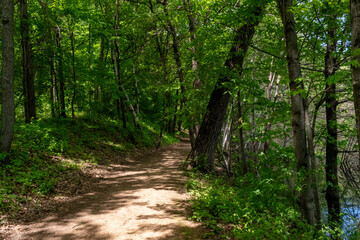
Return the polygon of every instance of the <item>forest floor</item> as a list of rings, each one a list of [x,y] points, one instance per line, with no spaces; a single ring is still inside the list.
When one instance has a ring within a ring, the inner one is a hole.
[[[163,147],[158,150],[148,150],[134,157],[126,157],[122,161],[110,164],[102,169],[101,180],[94,184],[90,192],[73,198],[60,204],[55,210],[47,214],[39,215],[39,219],[34,219],[26,223],[6,226],[5,239],[13,240],[48,239],[54,240],[59,239],[63,240],[80,239],[103,240],[118,239],[128,240],[163,239],[201,239],[205,231],[201,225],[188,220],[190,213],[190,207],[187,201],[188,197],[185,188],[186,177],[180,166],[189,150],[189,144],[186,140],[182,140],[178,143],[170,146]]]

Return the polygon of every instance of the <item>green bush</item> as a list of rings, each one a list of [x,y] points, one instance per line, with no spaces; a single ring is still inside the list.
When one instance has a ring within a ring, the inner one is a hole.
[[[285,184],[277,182],[270,178],[260,179],[251,174],[233,179],[228,179],[211,175],[201,176],[202,175],[193,174],[187,185],[190,190],[192,197],[191,203],[193,208],[193,219],[203,222],[217,234],[221,234],[224,239],[231,237],[239,239],[326,239],[322,233],[318,233],[315,229],[301,221],[300,214],[296,206],[293,198],[285,197],[290,195]]]

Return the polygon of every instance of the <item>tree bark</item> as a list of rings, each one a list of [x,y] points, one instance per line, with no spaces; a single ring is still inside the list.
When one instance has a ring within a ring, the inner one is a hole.
[[[116,55],[115,57],[115,51],[116,50],[112,49],[111,53],[114,66],[114,70],[115,76],[117,80],[119,87],[119,91],[123,93],[128,104],[129,109],[133,117],[134,122],[134,126],[141,130],[141,128],[138,117],[135,110],[127,93],[124,87],[120,81],[120,78],[118,66],[118,60]]]
[[[51,114],[53,118],[58,114],[58,110],[56,98],[57,92],[57,88],[56,75],[55,70],[53,57],[49,57],[48,60],[49,65],[50,69],[50,81],[51,85],[50,94],[51,110]]]
[[[242,170],[242,174],[245,175],[248,171],[247,163],[245,155],[245,146],[243,132],[243,128],[242,124],[243,124],[242,105],[241,98],[240,89],[237,94],[237,100],[238,114],[239,130],[239,162],[241,162]]]
[[[338,170],[337,157],[338,153],[337,138],[337,114],[336,110],[338,103],[336,99],[336,87],[335,83],[329,84],[328,79],[336,73],[336,58],[333,56],[336,51],[336,46],[335,29],[328,30],[328,38],[329,36],[325,58],[325,67],[324,72],[326,83],[325,97],[326,105],[326,125],[327,129],[326,146],[326,167],[325,165],[327,187],[325,197],[328,207],[328,221],[331,227],[335,229],[338,227],[341,221],[340,212],[340,201],[338,179]]]
[[[68,20],[69,28],[69,34],[71,49],[71,59],[72,69],[73,87],[73,93],[71,101],[71,108],[72,118],[75,118],[75,111],[74,107],[76,99],[77,91],[77,81],[75,64],[75,41],[74,32],[71,28],[72,24],[73,26],[73,21]]]
[[[57,44],[58,51],[57,55],[58,59],[58,73],[57,71],[59,82],[60,102],[60,116],[66,118],[65,96],[65,85],[64,81],[63,64],[63,55],[61,47],[61,30],[59,26],[56,26],[55,31],[56,44]]]
[[[305,123],[304,99],[301,94],[301,91],[304,90],[303,82],[298,80],[301,76],[301,69],[299,59],[299,55],[297,43],[297,36],[295,28],[295,22],[293,13],[290,8],[292,7],[292,0],[277,0],[277,4],[279,9],[284,28],[287,56],[290,85],[292,109],[292,122],[295,156],[297,163],[297,167],[298,171],[302,176],[299,183],[302,187],[298,199],[301,213],[304,219],[311,225],[315,225],[315,221],[313,201],[313,195],[311,183],[310,169],[310,161],[307,149],[307,145]]]
[[[25,119],[25,123],[30,123],[32,119],[36,119],[36,108],[35,99],[34,78],[32,56],[32,47],[30,38],[29,25],[29,16],[27,8],[27,0],[20,0],[20,20],[21,36],[21,40],[23,60],[23,89],[24,97]]]
[[[359,156],[359,164],[360,162],[360,55],[359,51],[360,47],[360,0],[350,0],[350,8],[352,31],[352,49],[354,60],[358,61],[356,64],[352,64],[352,75],[353,89],[354,101],[356,121],[357,132]]]
[[[134,126],[140,130],[141,132],[141,127],[138,116],[128,95],[123,85],[120,80],[119,66],[119,58],[120,52],[117,40],[116,38],[113,40],[114,46],[111,50],[111,54],[113,62],[114,67],[114,71],[117,82],[119,86],[119,91],[123,93],[128,104],[129,109],[133,117],[134,122]],[[117,37],[117,33],[119,17],[119,9],[120,5],[118,0],[116,0],[115,24],[115,37]]]
[[[14,133],[15,115],[14,90],[14,22],[14,0],[2,0],[2,11],[1,15],[2,25],[1,31],[2,39],[2,83],[1,81],[2,89],[1,121],[0,144],[0,152],[9,152],[10,150],[13,137]]]
[[[167,0],[166,0],[162,2],[164,10],[164,12],[167,18],[167,24],[166,29],[168,32],[172,37],[172,46],[174,55],[174,59],[176,63],[177,69],[180,85],[180,89],[181,97],[179,111],[180,113],[178,117],[178,131],[181,131],[182,121],[182,110],[187,100],[185,96],[185,82],[183,70],[180,55],[180,51],[179,40],[177,35],[176,30],[169,17],[168,13],[167,4],[168,4]]]
[[[192,59],[191,67],[192,65],[192,71],[194,75],[193,85],[193,89],[199,89],[201,85],[201,81],[198,72],[198,62],[195,56],[197,51],[195,40],[196,40],[196,19],[191,1],[192,0],[183,0],[183,4],[186,9],[187,7],[187,14],[189,21],[189,28],[191,48]],[[191,114],[191,115],[187,113],[188,118],[192,119],[191,120],[191,124],[189,127],[189,135],[191,146],[192,149],[194,147],[199,128],[199,123],[194,120],[200,118],[199,114]]]
[[[310,156],[311,167],[313,171],[312,175],[313,189],[314,200],[315,212],[314,214],[316,221],[317,226],[320,226],[321,222],[321,210],[319,193],[318,186],[318,180],[317,173],[318,165],[317,160],[315,156],[314,141],[314,133],[313,135],[314,130],[311,126],[311,122],[309,113],[309,109],[307,101],[305,103],[305,117],[307,136],[308,142],[309,158]]]
[[[197,167],[201,170],[210,172],[214,170],[215,166],[215,155],[218,138],[221,132],[221,128],[223,123],[230,96],[228,87],[224,83],[230,82],[230,77],[226,74],[222,74],[218,79],[215,88],[212,93],[207,107],[207,111],[204,117],[197,136],[194,147],[189,155],[190,163],[192,166]],[[258,5],[251,7],[251,17],[245,24],[237,29],[235,35],[234,44],[230,51],[230,55],[225,64],[226,68],[231,71],[236,69],[238,71],[238,75],[241,76],[242,68],[245,57],[255,31],[255,27],[259,24],[259,19],[265,6],[265,3],[258,3]]]
[[[100,42],[100,53],[98,66],[101,70],[104,64],[104,55],[105,47],[104,38],[102,35]],[[95,89],[94,100],[96,103],[99,99],[99,86],[98,81],[95,81]],[[103,73],[104,72],[100,70],[100,75],[102,78]]]

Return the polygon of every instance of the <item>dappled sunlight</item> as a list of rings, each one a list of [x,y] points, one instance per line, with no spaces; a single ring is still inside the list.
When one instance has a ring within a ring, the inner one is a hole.
[[[187,196],[184,187],[185,176],[179,168],[181,161],[185,158],[189,148],[188,144],[182,143],[132,159],[128,159],[126,165],[115,164],[111,165],[112,169],[109,175],[102,180],[95,191],[88,193],[64,206],[59,212],[31,225],[24,226],[18,236],[13,236],[13,239],[122,239],[199,239],[201,235],[201,227],[197,224],[187,220],[188,214]]]

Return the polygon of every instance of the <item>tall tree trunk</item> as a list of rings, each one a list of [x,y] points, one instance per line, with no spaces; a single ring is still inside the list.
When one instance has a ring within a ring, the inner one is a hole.
[[[336,98],[336,87],[335,83],[329,84],[328,79],[336,73],[336,59],[334,55],[336,51],[336,34],[335,29],[328,29],[328,38],[329,36],[325,58],[325,67],[324,72],[326,83],[325,97],[326,105],[326,125],[327,129],[326,148],[326,167],[325,165],[327,187],[325,197],[328,207],[328,218],[330,226],[334,229],[339,226],[341,221],[340,214],[340,201],[338,179],[338,171],[337,158],[338,154],[337,137],[337,114],[336,109],[338,104]],[[329,26],[327,27],[331,28],[333,27]]]
[[[104,57],[105,46],[104,42],[104,38],[102,35],[100,42],[100,52],[99,61],[98,65],[99,69],[102,69],[103,65]],[[94,100],[96,103],[99,99],[99,86],[97,80],[95,83],[95,89]],[[100,70],[100,76],[102,77],[103,71]]]
[[[271,95],[272,89],[276,78],[276,88],[273,101],[275,104],[277,101],[277,100],[279,92],[279,86],[281,78],[281,76],[280,75],[276,76],[276,73],[270,72],[269,76],[269,80],[270,82],[267,88],[267,98],[270,102],[271,100]],[[267,132],[271,131],[272,127],[272,125],[270,121],[269,120],[270,116],[270,112],[275,110],[275,106],[271,109],[268,108],[266,118],[267,122],[268,121],[264,130],[264,134],[266,137],[267,133]],[[263,150],[265,154],[267,153],[270,147],[270,140],[268,136],[264,144]]]
[[[189,21],[189,27],[191,47],[192,61],[192,71],[194,75],[193,85],[193,89],[199,89],[201,85],[200,76],[199,78],[198,69],[198,62],[195,56],[197,51],[196,44],[196,19],[195,14],[194,14],[192,5],[191,0],[183,0],[183,4],[186,9],[187,7],[187,14]],[[189,127],[189,136],[192,149],[194,147],[199,128],[198,124],[195,119],[196,119],[200,118],[199,114],[187,114],[188,118],[191,118],[192,123]]]
[[[192,44],[191,51],[193,56],[192,57],[192,71],[194,72],[195,76],[195,78],[193,82],[193,88],[195,89],[199,89],[201,85],[201,81],[198,75],[197,68],[198,70],[198,62],[195,56],[197,51],[196,46],[195,48],[196,32],[196,19],[195,14],[194,14],[192,5],[191,0],[184,0],[184,5],[186,5],[185,1],[187,1],[188,10],[189,28],[190,36],[190,40]]]
[[[120,52],[118,44],[117,39],[115,38],[113,42],[114,42],[114,46],[111,50],[111,54],[113,62],[114,67],[114,71],[117,82],[119,86],[119,91],[123,93],[128,104],[129,109],[133,117],[134,122],[134,126],[140,130],[141,132],[141,127],[138,116],[128,95],[123,85],[120,80],[119,65],[119,58]],[[116,0],[115,24],[115,36],[116,38],[117,37],[117,33],[119,17],[119,10],[120,6],[119,4],[119,0]]]
[[[60,102],[60,116],[66,118],[65,96],[65,85],[64,81],[63,64],[63,53],[61,47],[61,30],[59,26],[56,26],[55,31],[56,44],[57,44],[58,51],[57,55],[58,59],[58,73],[57,71],[59,82]]]
[[[69,35],[71,47],[71,57],[72,69],[73,87],[73,93],[71,101],[71,108],[72,118],[75,118],[75,111],[74,107],[76,98],[77,90],[77,80],[76,76],[75,59],[75,44],[74,33],[71,27],[73,25],[73,21],[70,21],[69,19]]]
[[[360,0],[350,0],[350,7],[352,31],[352,48],[353,56],[355,53],[354,60],[358,60],[356,64],[352,64],[352,74],[353,90],[355,110],[356,122],[359,151],[359,164],[360,162],[360,55],[359,51],[360,47]]]
[[[48,60],[50,68],[50,77],[51,85],[50,94],[51,110],[51,114],[53,118],[57,116],[55,115],[58,114],[58,111],[56,97],[57,92],[56,87],[56,77],[54,65],[54,61],[52,57],[49,57]]]
[[[88,37],[88,70],[90,74],[92,71],[92,63],[91,65],[92,60],[92,56],[91,52],[92,50],[91,27],[91,23],[89,23],[88,32],[89,32]],[[91,109],[90,107],[92,103],[92,93],[93,95],[92,89],[94,88],[92,88],[95,84],[90,81],[89,82],[89,88],[88,92],[89,96],[89,109],[91,114]]]
[[[176,63],[178,76],[179,78],[181,95],[179,111],[180,113],[178,119],[178,131],[181,131],[182,121],[182,110],[187,100],[185,96],[185,82],[183,70],[181,61],[180,56],[180,51],[179,40],[177,35],[176,30],[169,17],[168,13],[167,4],[168,4],[167,0],[165,0],[161,3],[163,4],[164,12],[167,18],[167,25],[166,29],[168,32],[172,37],[172,45],[174,56],[175,61]]]
[[[30,39],[29,24],[29,17],[27,7],[27,0],[20,0],[20,19],[21,37],[21,41],[23,56],[23,90],[24,96],[25,118],[25,122],[30,123],[32,119],[36,119],[36,108],[35,99],[34,78],[32,58],[32,48]]]
[[[202,122],[194,147],[189,155],[190,163],[191,165],[195,166],[204,171],[213,171],[215,167],[215,159],[216,147],[221,130],[230,97],[229,90],[225,83],[230,82],[229,76],[223,73],[218,79],[215,88],[212,93],[207,107],[207,111]],[[230,51],[230,55],[225,64],[226,68],[231,71],[235,69],[237,70],[239,75],[241,75],[243,63],[250,43],[255,32],[255,28],[259,23],[259,19],[266,4],[257,2],[258,5],[250,7],[251,11],[249,19],[247,23],[237,29],[235,35],[234,44]]]
[[[1,27],[2,45],[2,77],[1,81],[2,89],[1,120],[0,145],[0,152],[9,152],[10,150],[14,132],[15,116],[14,89],[14,21],[14,0],[3,0],[1,5],[2,9],[1,16],[2,23]]]
[[[301,76],[301,69],[299,59],[299,55],[297,43],[297,36],[295,28],[295,22],[293,13],[290,8],[293,6],[292,0],[277,0],[277,4],[279,9],[284,29],[286,46],[290,85],[292,109],[292,122],[295,156],[297,163],[298,172],[302,175],[301,179],[299,183],[302,187],[301,191],[298,198],[301,213],[304,219],[311,225],[315,225],[315,220],[313,200],[313,193],[311,184],[310,167],[310,162],[307,146],[305,122],[304,99],[300,93],[296,93],[296,91],[304,89],[303,82],[298,80]]]
[[[135,127],[137,127],[140,131],[141,129],[141,128],[139,120],[135,110],[127,93],[125,89],[120,81],[119,71],[118,66],[118,60],[116,56],[115,55],[115,51],[113,48],[111,53],[114,66],[114,70],[115,76],[117,80],[119,87],[120,92],[122,92],[123,93],[128,104],[129,109],[133,117]]]
[[[239,131],[239,162],[241,162],[242,172],[243,175],[245,175],[248,171],[247,163],[245,155],[245,146],[243,132],[243,123],[242,106],[240,89],[237,94],[237,101],[238,113]]]
[[[314,133],[313,135],[314,130],[311,126],[311,122],[309,113],[309,109],[307,101],[305,103],[305,113],[306,129],[307,133],[308,145],[309,155],[311,163],[311,167],[313,171],[312,173],[313,191],[314,199],[315,213],[315,217],[317,226],[320,226],[321,222],[321,210],[319,193],[318,186],[318,179],[317,175],[318,165],[317,160],[315,155],[314,140]]]
[[[135,61],[134,59],[132,63],[133,65],[133,74],[135,82],[135,97],[136,102],[135,106],[136,110],[136,114],[139,115],[140,111],[140,107],[139,102],[140,100],[138,84],[138,80],[136,74],[136,68]]]

